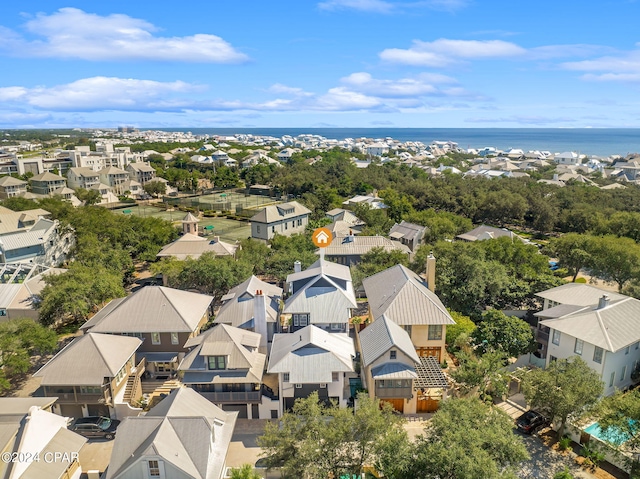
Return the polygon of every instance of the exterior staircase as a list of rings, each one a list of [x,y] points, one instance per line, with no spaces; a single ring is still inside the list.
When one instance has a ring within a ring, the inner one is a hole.
[[[162,381],[142,381],[142,394],[147,400],[149,407],[153,407],[158,402],[165,396],[171,393],[172,390],[179,388],[183,385],[177,380],[173,379]]]

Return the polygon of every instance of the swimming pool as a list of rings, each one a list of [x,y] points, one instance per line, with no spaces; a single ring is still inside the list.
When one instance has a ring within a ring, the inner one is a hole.
[[[597,422],[584,429],[584,432],[589,434],[594,437],[601,440],[601,441],[616,445],[620,445],[629,440],[631,436],[628,432],[613,428],[609,428],[606,432],[601,429],[598,422]],[[630,426],[634,426],[636,421],[629,421]]]

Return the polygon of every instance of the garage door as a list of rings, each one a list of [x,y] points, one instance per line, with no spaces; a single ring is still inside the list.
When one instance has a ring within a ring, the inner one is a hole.
[[[380,399],[380,404],[387,403],[391,404],[394,409],[395,410],[402,413],[403,412],[404,404],[404,399],[382,399],[381,401]]]
[[[61,415],[67,417],[78,418],[83,417],[82,409],[82,405],[68,404],[60,405],[61,409]]]
[[[239,411],[238,418],[243,419],[248,419],[247,406],[246,404],[239,405],[225,404],[221,406],[224,411]]]

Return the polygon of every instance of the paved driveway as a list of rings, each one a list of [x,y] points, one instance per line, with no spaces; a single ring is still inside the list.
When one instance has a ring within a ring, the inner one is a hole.
[[[536,435],[529,436],[518,433],[516,433],[522,437],[531,457],[519,470],[517,477],[524,479],[552,479],[556,472],[563,470],[565,466],[569,467],[570,471],[575,479],[596,479],[596,476],[578,467],[574,460],[575,454],[573,453],[562,454],[544,445],[540,439]]]

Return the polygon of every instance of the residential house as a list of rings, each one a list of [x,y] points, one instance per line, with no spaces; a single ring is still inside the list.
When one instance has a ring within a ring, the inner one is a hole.
[[[59,274],[67,270],[56,268],[49,268],[42,265],[31,263],[9,263],[0,265],[0,322],[7,320],[26,318],[37,320],[39,316],[37,310],[40,300],[40,294],[45,285],[44,277],[51,274]]]
[[[80,328],[83,332],[103,333],[115,335],[125,335],[139,338],[144,341],[138,350],[138,361],[145,358],[147,371],[152,377],[161,378],[175,374],[178,365],[188,350],[185,345],[188,340],[198,335],[209,319],[209,307],[214,298],[206,295],[159,286],[146,286],[124,298],[118,298],[111,301]]]
[[[249,331],[224,324],[219,324],[188,341],[186,346],[192,348],[179,365],[179,374],[183,383],[226,411],[237,411],[239,418],[267,419],[278,416],[278,402],[272,392],[263,400],[262,383],[266,360],[266,354],[259,351],[263,336],[259,333]]]
[[[212,253],[216,256],[234,256],[239,247],[239,244],[232,244],[221,241],[218,236],[211,239],[205,237],[201,237],[191,233],[185,233],[175,241],[163,247],[157,255],[158,258],[171,257],[181,260],[189,258],[193,259],[197,259],[203,254],[208,252]]]
[[[98,183],[93,185],[88,189],[96,191],[100,194],[101,199],[100,204],[115,203],[119,201],[117,196],[113,193],[110,186],[102,183]]]
[[[329,230],[333,233],[334,237],[339,236],[347,236],[353,234],[360,234],[365,225],[365,223],[349,210],[340,208],[336,208],[326,212],[325,216],[331,219],[332,223],[326,226]]]
[[[67,429],[67,418],[52,414],[51,409],[57,397],[29,397],[27,398],[0,398],[0,452],[3,459],[0,463],[0,477],[7,479],[80,479],[82,471],[79,461],[79,453],[87,439]],[[5,456],[20,459],[15,461],[5,460]]]
[[[280,305],[283,295],[283,290],[275,285],[262,281],[255,276],[251,277],[239,285],[233,288],[221,298],[222,304],[215,318],[215,323],[229,325],[234,327],[257,332],[262,335],[262,346],[267,347],[271,344],[274,334],[279,332]]]
[[[145,183],[152,180],[156,177],[156,170],[147,163],[141,162],[133,162],[135,163],[130,163],[126,166],[126,170],[129,174],[131,180],[135,181],[144,186]]]
[[[566,284],[543,291],[535,294],[537,297],[543,300],[542,305],[542,310],[533,315],[538,319],[534,328],[534,334],[538,347],[535,356],[543,360],[546,360],[550,335],[550,329],[541,323],[542,320],[552,319],[556,319],[575,312],[582,310],[586,307],[597,305],[604,294],[608,294],[610,301],[618,301],[628,297],[621,294],[606,291],[592,285],[580,283],[566,283]]]
[[[408,247],[414,253],[421,244],[427,228],[423,226],[407,222],[403,220],[400,224],[394,224],[390,231],[389,236],[392,240],[400,242]]]
[[[392,405],[396,411],[407,414],[433,412],[438,408],[439,402],[446,394],[448,382],[436,358],[418,356],[408,332],[383,314],[380,318],[369,325],[357,335],[361,353],[363,383],[372,398],[377,398]]]
[[[317,392],[320,401],[327,402],[333,399],[340,407],[346,407],[348,400],[351,396],[348,379],[353,376],[355,351],[352,338],[345,334],[333,334],[310,324],[294,333],[275,334],[266,372],[278,374],[279,406],[279,415],[293,407],[296,399],[308,397],[312,392]]]
[[[311,211],[296,201],[278,204],[265,207],[251,218],[251,236],[257,239],[270,240],[277,234],[288,236],[295,234],[304,232],[308,223]]]
[[[130,180],[128,172],[122,169],[111,166],[99,171],[100,179],[101,182],[109,187],[114,194],[119,195],[124,194],[126,183]]]
[[[169,478],[174,479],[222,479],[227,476],[226,459],[237,416],[236,412],[225,412],[191,389],[180,388],[175,390],[152,409],[144,416],[128,418],[119,426],[108,467],[105,473],[105,479]]]
[[[66,179],[62,176],[47,172],[45,172],[34,176],[30,179],[31,191],[34,193],[42,195],[50,195],[60,188],[64,188],[67,186]]]
[[[295,264],[295,272],[289,275],[286,280],[290,296],[285,302],[283,312],[286,316],[287,330],[294,333],[310,324],[329,332],[340,333],[347,333],[349,329],[349,322],[352,314],[352,310],[358,308],[349,268],[321,258],[304,271],[300,271],[300,263]]]
[[[421,277],[402,265],[397,265],[364,279],[363,284],[369,303],[369,320],[375,322],[384,315],[390,320],[402,327],[409,335],[419,357],[434,356],[439,363],[444,359],[446,331],[447,325],[456,324],[441,301],[433,291],[435,260],[431,259],[427,274],[429,278],[429,285],[425,284]]]
[[[14,197],[19,196],[27,192],[27,182],[11,176],[4,176],[0,178],[0,199],[5,199]]]
[[[481,225],[467,232],[455,237],[459,239],[472,242],[490,239],[495,239],[501,237],[508,237],[512,239],[516,239],[524,242],[524,239],[506,228],[499,228],[483,225]]]
[[[109,334],[89,333],[75,339],[57,354],[33,375],[37,378],[41,378],[41,388],[44,396],[57,396],[58,400],[53,407],[53,413],[69,417],[104,416],[119,418],[140,412],[131,407],[131,403],[141,395],[139,374],[144,370],[144,364],[135,364],[135,354],[142,342],[139,338]],[[125,387],[130,382],[132,387],[128,392]]]
[[[0,205],[0,236],[21,231],[27,231],[33,227],[38,220],[44,218],[49,218],[51,213],[43,209],[37,208],[32,210],[14,211]]]
[[[583,162],[581,156],[574,152],[564,152],[554,155],[554,161],[561,165],[579,165]]]
[[[21,216],[24,223],[33,223],[28,230],[21,230],[5,234],[0,237],[0,263],[10,263],[15,262],[36,263],[51,266],[57,266],[64,262],[74,242],[73,232],[61,228],[58,221],[41,218],[36,220],[26,211]]]
[[[412,255],[410,248],[402,243],[380,236],[365,236],[351,234],[347,236],[334,238],[330,245],[323,249],[326,258],[331,261],[347,266],[351,266],[360,262],[363,255],[369,252],[375,248],[382,248],[385,252],[398,251],[406,255],[410,259]]]
[[[90,189],[92,186],[100,184],[100,176],[98,172],[86,167],[72,167],[67,173],[68,186],[73,189],[79,188]]]
[[[365,154],[372,156],[377,156],[379,157],[389,152],[389,147],[386,143],[377,142],[365,146]]]
[[[542,320],[540,324],[549,328],[550,341],[546,361],[546,365],[555,360],[579,356],[594,370],[598,373],[604,384],[604,396],[610,396],[617,390],[626,390],[637,383],[640,363],[640,300],[629,297],[622,299],[612,300],[608,294],[603,294],[597,305],[584,307],[578,310],[553,319]]]
[[[346,206],[358,204],[366,204],[372,209],[384,209],[388,206],[384,204],[382,199],[378,197],[374,194],[371,195],[357,195],[344,201],[342,204]]]

